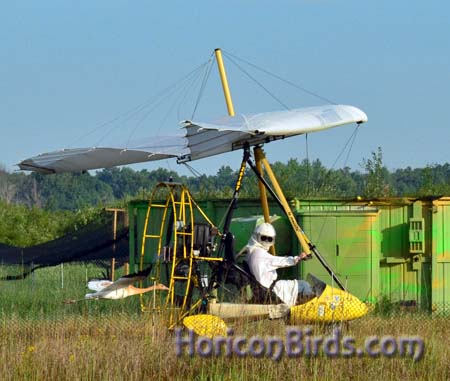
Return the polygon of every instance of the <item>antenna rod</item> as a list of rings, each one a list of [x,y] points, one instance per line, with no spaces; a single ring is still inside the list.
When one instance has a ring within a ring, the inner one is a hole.
[[[221,50],[219,49],[215,49],[215,54],[217,62],[223,89],[228,111],[229,116],[235,116],[234,108],[233,105],[230,91],[223,61],[222,56]]]

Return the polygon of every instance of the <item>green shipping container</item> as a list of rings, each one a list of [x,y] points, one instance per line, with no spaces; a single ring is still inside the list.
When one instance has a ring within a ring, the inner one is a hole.
[[[450,197],[424,199],[394,198],[379,200],[293,200],[292,205],[299,224],[351,293],[364,300],[374,303],[386,300],[392,303],[414,305],[429,311],[447,311],[450,307]],[[259,200],[240,200],[230,228],[236,238],[235,250],[239,251],[247,242],[262,213]],[[148,201],[134,201],[129,203],[130,233],[130,264],[138,264],[141,249],[142,233]],[[281,255],[296,255],[302,250],[286,220],[284,217],[277,219],[277,252]],[[214,223],[220,226],[229,204],[229,200],[210,200],[199,204]],[[302,277],[311,272],[331,285],[333,280],[316,259],[303,263],[297,274]],[[154,261],[156,252],[154,247],[146,247],[146,263]],[[271,215],[284,216],[278,206],[271,203]]]
[[[439,313],[448,313],[450,310],[450,198],[444,197],[429,202],[428,209],[432,223],[432,230],[431,228],[432,237],[430,246],[432,262],[431,261],[432,271],[431,283],[432,297],[432,311]]]

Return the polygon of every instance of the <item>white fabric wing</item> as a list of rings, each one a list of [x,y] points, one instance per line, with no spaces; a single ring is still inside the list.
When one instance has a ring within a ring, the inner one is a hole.
[[[255,145],[262,144],[292,136],[319,131],[351,123],[362,123],[367,122],[367,115],[357,107],[342,105],[329,105],[282,111],[262,113],[251,115],[239,115],[232,117],[227,117],[208,122],[185,121],[184,125],[187,130],[186,136],[188,140],[188,146],[190,153],[186,159],[193,160],[242,148],[244,144]]]
[[[177,158],[178,163],[199,159],[232,151],[241,148],[247,144],[251,146],[270,142],[288,137],[322,130],[351,123],[362,123],[368,121],[365,113],[356,107],[341,105],[327,105],[314,107],[249,115],[239,115],[208,122],[184,121],[183,125],[186,129],[185,136],[159,137],[146,139],[138,144],[119,145],[112,147],[101,147],[66,149],[39,155],[25,160],[18,164],[20,169],[46,173],[71,172],[81,172],[92,169],[107,168],[123,165],[172,158]]]
[[[187,140],[181,136],[173,136],[171,137],[157,137],[141,142],[137,145],[110,147],[99,147],[66,149],[42,154],[25,160],[18,164],[20,169],[46,173],[75,172],[82,172],[88,170],[102,168],[109,168],[117,166],[164,159],[177,157],[186,153]]]
[[[232,117],[227,117],[211,122],[187,122],[188,124],[197,126],[203,129],[209,129],[221,131],[232,131],[250,134],[252,135],[263,134],[270,136],[274,136],[278,135],[289,136],[318,131],[350,123],[360,123],[367,122],[367,115],[362,111],[354,106],[340,105],[327,105],[325,106],[320,106],[281,111],[261,113],[252,115],[239,115]]]

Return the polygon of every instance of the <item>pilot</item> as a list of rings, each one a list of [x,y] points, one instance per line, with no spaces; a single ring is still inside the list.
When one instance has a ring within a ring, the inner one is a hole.
[[[273,226],[269,223],[262,223],[256,227],[246,247],[248,265],[251,272],[258,282],[264,287],[272,291],[285,303],[290,306],[294,306],[299,298],[311,298],[314,294],[311,285],[307,282],[303,280],[277,280],[277,274],[276,269],[286,267],[294,266],[300,261],[307,258],[307,254],[303,253],[294,257],[274,256],[268,252],[271,246],[274,245],[276,232]]]

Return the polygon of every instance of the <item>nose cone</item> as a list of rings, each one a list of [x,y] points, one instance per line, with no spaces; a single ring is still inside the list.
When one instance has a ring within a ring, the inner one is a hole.
[[[295,323],[307,321],[314,322],[326,322],[347,321],[359,318],[367,314],[368,310],[367,305],[351,294],[345,291],[340,290],[327,285],[325,289],[321,295],[305,303],[291,308],[291,323]]]

